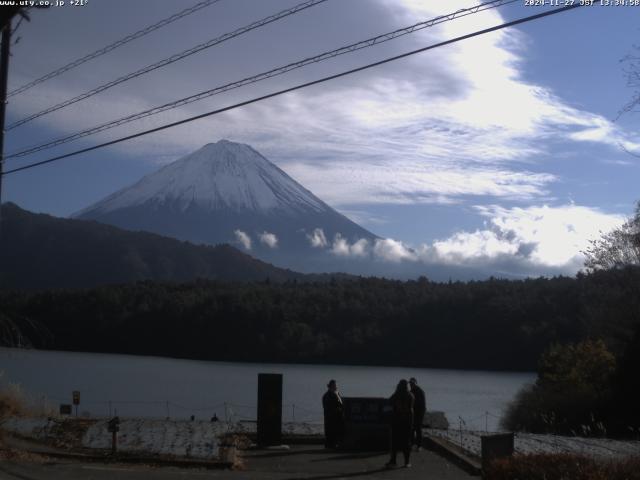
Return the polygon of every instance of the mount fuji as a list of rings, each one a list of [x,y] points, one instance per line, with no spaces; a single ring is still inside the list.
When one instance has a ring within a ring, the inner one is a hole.
[[[304,272],[329,271],[340,267],[343,262],[324,248],[338,235],[351,242],[363,239],[373,243],[378,237],[355,223],[329,206],[248,145],[222,140],[211,143],[143,178],[133,185],[116,192],[74,215],[77,219],[94,220],[126,229],[147,231],[199,244],[213,244],[228,243],[240,246],[256,257]]]

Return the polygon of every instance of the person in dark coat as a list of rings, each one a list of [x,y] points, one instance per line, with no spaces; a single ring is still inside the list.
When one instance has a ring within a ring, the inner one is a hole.
[[[412,437],[412,442],[420,451],[422,443],[422,428],[426,411],[426,402],[425,393],[422,388],[418,386],[418,381],[414,378],[409,379],[410,390],[414,397],[414,413]]]
[[[327,386],[329,390],[322,396],[322,401],[324,413],[325,445],[326,448],[336,448],[342,440],[344,430],[343,403],[341,398],[338,392],[337,385],[335,380],[330,380]]]
[[[390,397],[390,401],[393,411],[392,415],[391,436],[391,454],[390,459],[386,466],[391,467],[396,465],[397,452],[402,450],[404,457],[404,467],[410,467],[411,438],[413,425],[414,396],[410,391],[407,380],[403,379],[397,385],[395,393]]]

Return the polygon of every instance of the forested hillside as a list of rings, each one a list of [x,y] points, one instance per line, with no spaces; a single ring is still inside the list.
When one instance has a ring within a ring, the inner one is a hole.
[[[640,320],[640,268],[630,267],[571,278],[531,279],[520,281],[494,280],[447,283],[433,283],[424,278],[406,282],[376,279],[337,280],[323,283],[286,282],[230,283],[203,281],[187,284],[143,283],[71,291],[59,290],[40,293],[8,292],[0,293],[0,311],[5,324],[22,325],[39,348],[157,355],[216,360],[341,363],[512,370],[535,370],[540,354],[554,342],[565,343],[587,338],[604,338],[612,352],[620,352]],[[38,325],[38,335],[30,325]]]

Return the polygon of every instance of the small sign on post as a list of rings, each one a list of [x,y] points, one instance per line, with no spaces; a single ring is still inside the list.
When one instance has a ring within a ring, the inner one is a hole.
[[[75,415],[77,418],[78,414],[78,406],[80,403],[80,391],[73,391],[72,394],[72,402],[75,407]]]
[[[120,421],[117,415],[108,421],[108,431],[112,433],[112,453],[116,454],[117,450],[117,432],[119,431],[119,427]]]

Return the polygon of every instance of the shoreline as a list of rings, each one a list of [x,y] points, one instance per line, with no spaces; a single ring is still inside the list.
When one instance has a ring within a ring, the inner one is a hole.
[[[257,360],[250,361],[242,360],[213,360],[191,357],[175,357],[150,354],[143,354],[97,351],[87,351],[15,347],[0,346],[0,352],[4,351],[31,352],[41,352],[67,354],[90,355],[113,355],[130,357],[135,358],[142,358],[188,362],[210,363],[223,366],[228,365],[263,366],[284,366],[289,367],[293,366],[316,367],[328,366],[333,367],[364,368],[400,368],[434,370],[446,372],[494,373],[519,375],[524,374],[535,374],[535,371],[517,370],[510,369],[496,370],[450,367],[442,367],[396,364],[398,365],[386,365],[363,363],[356,364],[350,363],[332,363],[327,361],[310,363]]]

